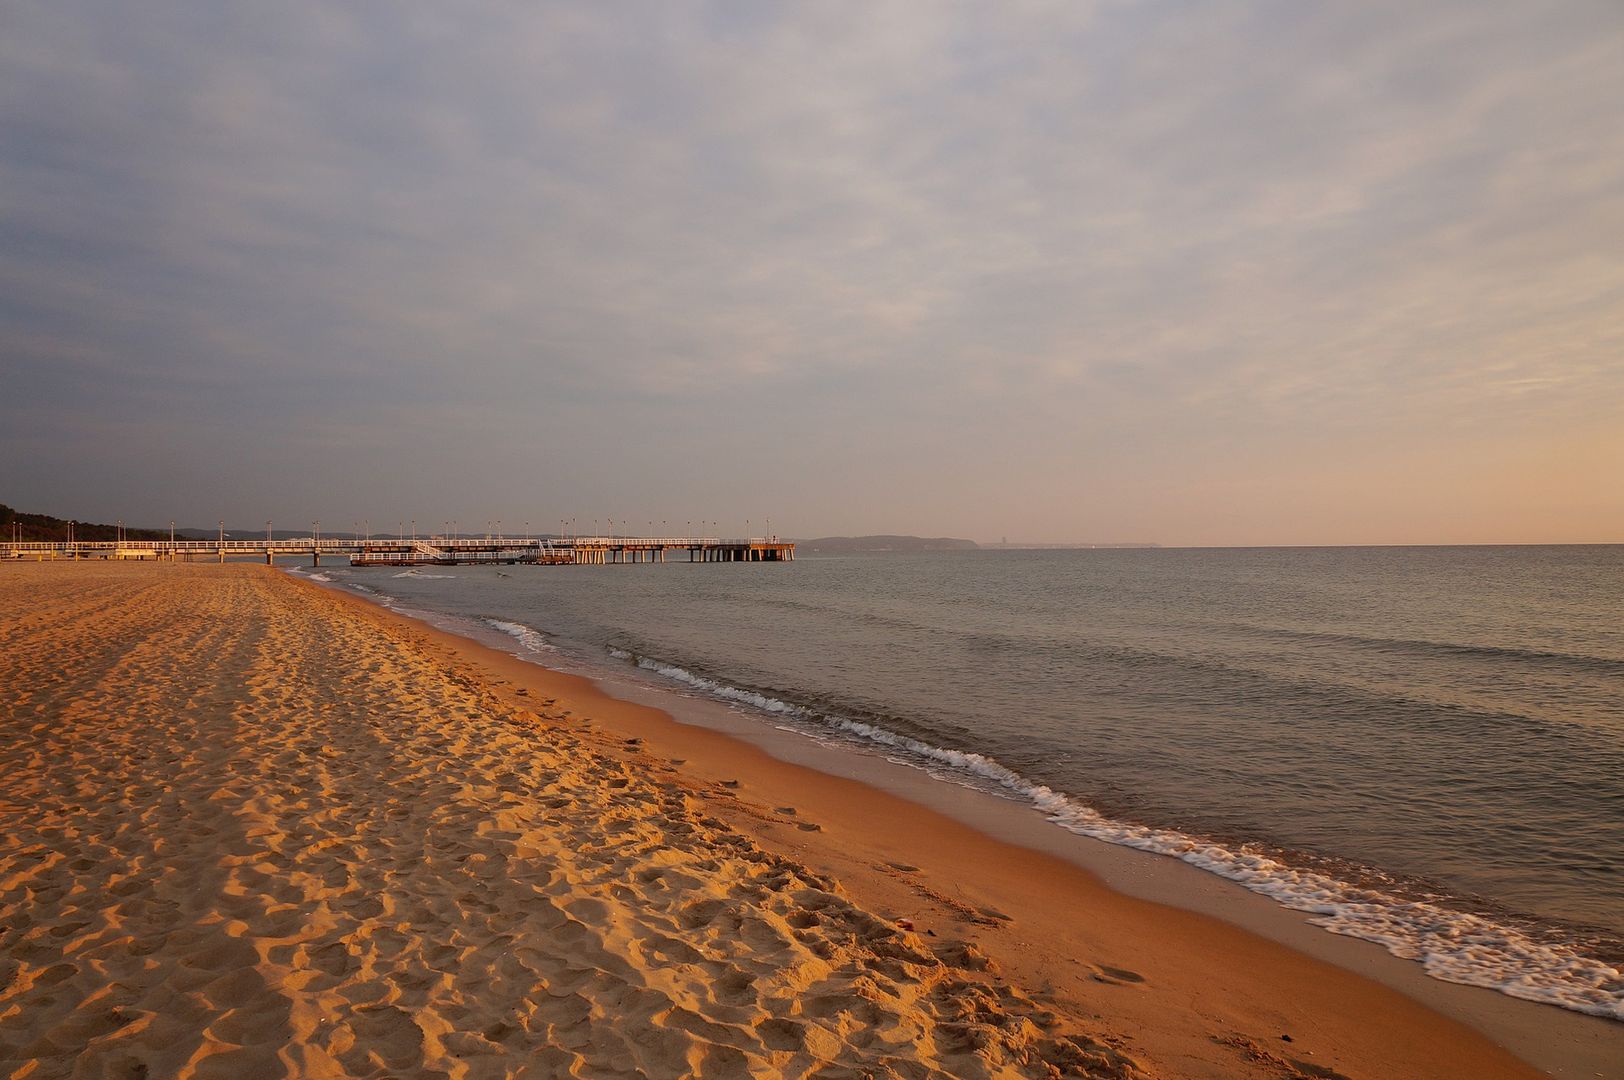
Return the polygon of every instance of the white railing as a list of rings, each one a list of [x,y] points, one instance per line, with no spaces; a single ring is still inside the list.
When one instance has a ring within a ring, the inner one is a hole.
[[[708,536],[673,536],[651,537],[615,536],[570,536],[558,538],[467,537],[374,538],[370,539],[298,538],[253,539],[81,541],[0,541],[0,555],[60,553],[69,555],[133,550],[169,553],[250,553],[297,554],[320,553],[397,553],[413,551],[427,555],[437,551],[529,551],[583,548],[692,548],[788,545],[778,537],[725,538]]]

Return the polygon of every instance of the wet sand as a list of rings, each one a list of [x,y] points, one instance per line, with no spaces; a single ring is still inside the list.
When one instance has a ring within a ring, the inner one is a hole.
[[[0,567],[0,1076],[991,1076],[1526,1077],[1540,1074],[1482,1036],[1389,989],[1214,919],[1120,895],[1071,863],[1006,843],[868,786],[776,760],[749,745],[605,695],[600,689],[257,566],[32,564]]]

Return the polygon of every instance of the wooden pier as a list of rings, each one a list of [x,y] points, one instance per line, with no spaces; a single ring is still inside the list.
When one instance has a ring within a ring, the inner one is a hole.
[[[713,537],[612,537],[474,538],[458,537],[338,539],[331,538],[182,540],[172,541],[97,541],[0,543],[0,559],[49,560],[67,559],[188,561],[262,557],[269,566],[279,557],[307,557],[318,567],[322,558],[347,559],[352,566],[491,565],[617,565],[676,562],[700,563],[793,562],[795,543],[772,537],[730,539]]]

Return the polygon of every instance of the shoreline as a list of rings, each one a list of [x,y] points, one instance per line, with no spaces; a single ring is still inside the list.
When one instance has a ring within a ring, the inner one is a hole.
[[[968,823],[850,775],[781,760],[751,741],[695,725],[601,684],[440,629],[348,591],[260,567],[155,565],[0,571],[0,764],[12,781],[0,811],[0,1061],[33,1064],[37,1077],[149,1065],[159,1075],[353,1075],[429,1068],[460,1076],[481,1057],[559,1072],[809,1076],[831,1064],[855,1076],[871,1063],[879,1074],[1322,1077],[1531,1077],[1541,1073],[1489,1038],[1391,988],[1222,919],[1128,896],[1071,858],[1027,843],[1021,828],[1061,831],[1007,801],[1004,824]],[[1543,1053],[1553,1076],[1609,1076],[1618,1059],[1556,1033],[1563,1019],[1612,1024],[1461,987],[1554,1020]],[[915,780],[963,799],[968,793],[915,774]]]
[[[1309,916],[1183,862],[1063,831],[1026,804],[938,780],[911,767],[887,762],[881,756],[820,744],[715,702],[692,698],[646,681],[548,668],[545,657],[518,652],[510,636],[496,631],[487,643],[349,590],[337,581],[311,581],[302,573],[289,576],[388,617],[400,618],[443,638],[449,648],[524,686],[525,669],[545,674],[534,684],[563,699],[594,702],[610,726],[682,761],[681,768],[711,781],[739,779],[738,793],[793,788],[800,795],[832,783],[839,789],[818,801],[825,816],[836,816],[842,804],[861,803],[866,808],[837,835],[794,836],[768,822],[758,833],[765,843],[798,843],[797,856],[850,883],[856,896],[871,895],[902,910],[907,893],[896,890],[886,867],[920,863],[921,835],[945,832],[966,845],[965,830],[984,842],[1044,861],[1021,872],[1042,879],[1059,875],[1081,893],[1080,873],[1093,888],[1090,904],[1101,890],[1120,901],[1152,906],[1168,916],[1187,915],[1221,922],[1226,928],[1402,996],[1411,1007],[1472,1031],[1547,1076],[1624,1077],[1624,1024],[1544,1004],[1515,999],[1494,990],[1438,980],[1426,974],[1418,963],[1391,955],[1381,945],[1332,933],[1308,923]],[[936,816],[917,828],[893,831],[889,839],[858,835],[869,817],[897,821],[920,812]],[[1064,981],[1051,964],[1036,964],[1029,975],[1050,983]],[[827,848],[841,844],[864,854],[847,858]],[[1038,935],[1015,950],[1036,951],[1045,935]],[[1023,921],[1042,924],[1039,902]],[[985,880],[972,887],[990,895],[1000,890]],[[962,874],[965,868],[947,857],[941,865]],[[1006,907],[1024,906],[1006,893],[1000,897]],[[1051,924],[1046,933],[1064,935],[1063,927]],[[1084,978],[1107,984],[1095,970]],[[1454,1075],[1445,1069],[1415,1075]],[[750,833],[748,818],[737,826]]]

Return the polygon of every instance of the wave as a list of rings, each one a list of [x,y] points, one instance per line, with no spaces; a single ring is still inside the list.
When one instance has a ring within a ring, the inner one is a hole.
[[[1530,933],[1483,916],[1342,881],[1322,871],[1301,868],[1244,846],[1233,848],[1183,832],[1111,819],[1085,803],[1029,779],[986,755],[937,746],[874,724],[827,713],[703,676],[681,667],[610,646],[611,656],[710,696],[773,715],[784,716],[907,755],[939,776],[972,786],[990,785],[1032,805],[1058,826],[1079,835],[1177,859],[1237,883],[1288,908],[1312,914],[1311,923],[1332,932],[1380,944],[1395,956],[1420,962],[1428,975],[1440,980],[1494,989],[1506,995],[1624,1021],[1624,972],[1563,943],[1539,940]]]
[[[515,638],[526,649],[534,653],[557,652],[557,648],[548,641],[542,632],[523,624],[487,617],[483,621],[488,625]]]
[[[1251,625],[1236,623],[1229,626],[1244,633],[1271,638],[1339,644],[1380,652],[1404,652],[1493,661],[1512,660],[1532,665],[1576,668],[1598,674],[1624,674],[1624,660],[1585,653],[1574,653],[1524,647],[1441,641],[1418,638],[1387,637]]]
[[[390,576],[394,578],[411,578],[441,580],[453,579],[458,575],[449,575],[426,573],[416,569],[410,569]]]
[[[658,662],[612,646],[607,649],[614,658],[631,662],[643,669],[703,691],[713,697],[748,705],[760,711],[777,714],[789,714],[811,719],[823,719],[823,714],[758,692],[739,688],[696,675],[682,668]]]

